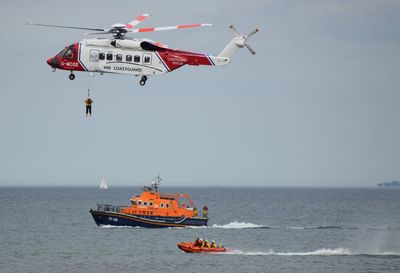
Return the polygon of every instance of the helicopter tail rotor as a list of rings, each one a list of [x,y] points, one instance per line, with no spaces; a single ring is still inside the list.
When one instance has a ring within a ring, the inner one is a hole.
[[[235,36],[227,46],[222,50],[218,56],[221,57],[226,57],[230,58],[238,49],[245,47],[254,55],[256,53],[252,47],[247,43],[248,38],[252,36],[257,33],[260,30],[257,28],[247,34],[240,34],[232,24],[229,28],[231,30],[235,33]]]

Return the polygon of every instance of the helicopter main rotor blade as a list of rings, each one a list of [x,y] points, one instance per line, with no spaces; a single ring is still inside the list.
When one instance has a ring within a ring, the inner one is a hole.
[[[125,26],[127,29],[131,29],[140,23],[148,17],[151,15],[149,14],[143,14],[139,16],[132,21],[126,24]]]
[[[109,34],[113,34],[109,31],[98,31],[100,32],[96,32],[84,33],[85,36],[94,35]]]
[[[132,29],[128,30],[129,32],[138,33],[145,32],[162,31],[167,30],[184,29],[191,28],[208,26],[212,26],[212,24],[206,23],[204,24],[200,24],[182,25],[175,26],[161,27],[142,28],[136,29]]]
[[[107,31],[106,29],[94,28],[92,28],[76,27],[70,26],[56,25],[44,24],[30,23],[26,23],[26,25],[33,25],[38,26],[51,27],[60,28],[77,29],[83,30],[98,31]]]

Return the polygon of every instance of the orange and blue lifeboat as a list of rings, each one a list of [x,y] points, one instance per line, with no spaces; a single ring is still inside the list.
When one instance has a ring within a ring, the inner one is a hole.
[[[208,218],[208,208],[204,206],[202,216],[199,216],[197,210],[188,194],[180,193],[176,194],[158,193],[158,187],[161,179],[158,175],[152,182],[150,187],[145,186],[141,194],[130,198],[131,206],[117,206],[105,204],[98,204],[96,209],[90,209],[90,212],[98,226],[110,225],[113,226],[127,226],[152,228],[175,227],[198,226],[207,226]]]

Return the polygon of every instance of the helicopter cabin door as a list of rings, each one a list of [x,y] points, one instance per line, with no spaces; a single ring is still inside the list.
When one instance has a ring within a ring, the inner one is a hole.
[[[143,53],[142,57],[143,71],[145,75],[154,75],[155,73],[155,69],[153,65],[153,54],[151,53]]]
[[[89,71],[94,72],[100,70],[98,69],[99,53],[100,55],[99,50],[95,49],[91,49],[89,55],[89,68],[88,66]]]

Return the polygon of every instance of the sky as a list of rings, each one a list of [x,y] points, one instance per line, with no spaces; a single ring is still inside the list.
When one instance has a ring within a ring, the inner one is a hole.
[[[1,61],[0,70],[0,186],[75,186],[98,185],[102,177],[106,177],[110,185],[143,186],[159,173],[163,176],[162,186],[203,186],[368,187],[380,182],[400,179],[400,1],[347,0],[327,1],[237,0],[205,1],[102,1],[15,0],[3,2],[0,12]],[[140,34],[134,37],[148,38],[178,49],[215,55],[235,36],[227,27],[232,24],[241,32],[246,33],[257,27],[261,30],[247,41],[257,53],[253,57],[247,49],[238,50],[227,67],[184,67],[173,72],[150,78],[142,88],[137,77],[110,74],[92,77],[85,73],[77,72],[75,81],[69,81],[67,70],[52,73],[46,62],[67,45],[84,39],[84,31],[26,26],[24,22],[106,28],[117,22],[128,22],[144,12],[151,15],[140,27],[168,26],[177,24],[212,23],[212,27],[197,29]],[[93,118],[85,118],[84,100],[90,87],[93,101]]]

